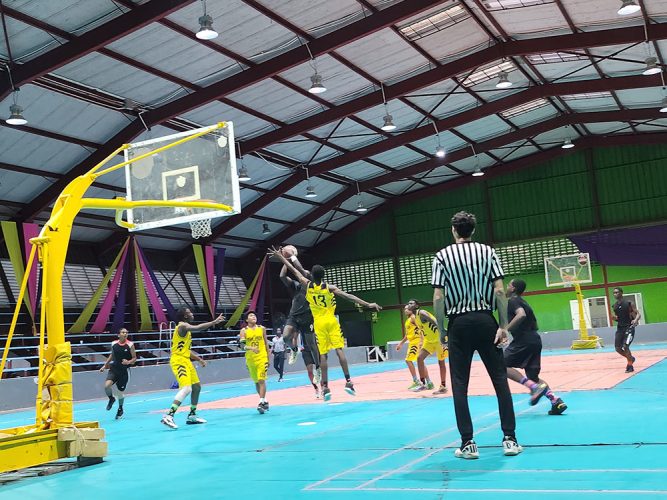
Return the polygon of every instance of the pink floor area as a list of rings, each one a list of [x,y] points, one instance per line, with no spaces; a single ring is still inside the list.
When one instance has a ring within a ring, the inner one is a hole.
[[[615,353],[603,353],[592,351],[588,351],[577,354],[543,356],[541,378],[548,382],[555,392],[564,392],[578,390],[610,389],[634,374],[625,374],[625,360]],[[391,400],[396,399],[415,399],[439,397],[451,397],[450,393],[440,396],[433,396],[430,391],[415,393],[406,390],[411,381],[407,368],[379,373],[354,377],[354,365],[351,372],[357,395],[350,396],[344,392],[344,380],[336,380],[330,383],[332,394],[331,402]],[[280,383],[269,383],[267,397],[272,406],[311,404],[317,401],[314,396],[314,390],[309,384],[301,387],[280,389]],[[469,395],[491,395],[495,393],[481,361],[475,361],[472,368]],[[257,395],[251,395],[214,401],[200,404],[200,409],[253,408],[257,403]],[[635,374],[666,358],[667,350],[647,350],[636,353]],[[438,365],[428,365],[429,371],[432,379],[437,387],[439,380]],[[513,393],[526,393],[526,389],[518,384],[509,381]],[[308,384],[307,375],[303,373],[304,383]],[[448,387],[450,385],[448,372]]]

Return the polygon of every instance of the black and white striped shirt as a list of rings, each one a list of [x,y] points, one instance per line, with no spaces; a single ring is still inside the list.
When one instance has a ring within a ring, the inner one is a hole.
[[[447,246],[438,252],[433,260],[432,273],[432,287],[445,289],[445,311],[448,316],[475,311],[491,311],[495,309],[494,281],[504,276],[500,262],[494,249],[489,246],[475,242],[465,242]]]

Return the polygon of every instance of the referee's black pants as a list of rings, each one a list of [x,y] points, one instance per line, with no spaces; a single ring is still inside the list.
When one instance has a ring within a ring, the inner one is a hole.
[[[515,436],[515,417],[512,398],[508,383],[506,370],[502,349],[494,345],[498,324],[490,312],[471,312],[465,314],[451,317],[449,321],[449,355],[453,397],[458,430],[464,443],[473,438],[473,427],[468,402],[468,390],[471,365],[474,351],[478,352],[491,379],[497,396],[501,425],[504,435]]]

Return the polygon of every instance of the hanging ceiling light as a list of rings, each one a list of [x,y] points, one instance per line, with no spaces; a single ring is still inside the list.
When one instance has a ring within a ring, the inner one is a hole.
[[[575,147],[570,138],[567,138],[563,143],[561,147],[563,149],[570,149]]]
[[[477,177],[479,177],[485,175],[484,173],[478,165],[472,174],[472,176]]]
[[[313,198],[317,197],[317,194],[313,185],[309,183],[306,187],[306,192],[305,197],[308,198]]]
[[[366,213],[368,209],[364,206],[363,202],[360,198],[355,209],[356,212],[361,214]]]
[[[436,157],[440,158],[444,158],[446,155],[446,151],[444,147],[440,145],[436,148],[435,155]]]
[[[10,125],[18,126],[25,125],[29,122],[24,118],[23,114],[23,108],[17,104],[12,104],[10,107],[10,117],[6,119],[6,123]]]
[[[633,0],[622,0],[622,5],[617,12],[620,15],[629,15],[638,12],[642,8]]]
[[[647,68],[641,73],[646,76],[650,75],[657,74],[662,72],[662,68],[658,65],[658,61],[656,57],[651,56],[646,58],[645,63]]]
[[[212,17],[206,13],[206,0],[202,0],[203,8],[203,14],[198,20],[200,27],[199,31],[195,34],[197,38],[203,40],[211,40],[217,38],[219,34],[214,30],[212,25],[213,21]]]
[[[267,235],[267,234],[271,234],[271,230],[269,227],[268,223],[263,223],[263,225],[262,234]]]
[[[667,97],[665,97],[662,101],[660,110],[658,110],[662,113],[667,113]]]
[[[240,169],[239,167],[238,176],[238,180],[242,182],[247,182],[251,180],[251,178],[248,173],[247,169],[243,163],[242,163]]]
[[[397,128],[395,124],[393,122],[393,117],[388,112],[383,118],[383,124],[380,129],[387,132],[395,130]]]
[[[316,72],[310,77],[312,85],[308,90],[309,93],[314,94],[319,94],[324,92],[328,89],[323,85],[322,80],[322,76]]]
[[[472,142],[470,145],[475,159],[476,165],[476,167],[472,174],[472,176],[477,177],[483,176],[485,174],[484,173],[481,169],[479,161],[479,158],[475,150],[474,144]]]
[[[502,71],[498,73],[498,77],[499,79],[495,86],[495,87],[499,89],[504,89],[509,88],[514,84],[509,80],[508,75],[506,71]]]

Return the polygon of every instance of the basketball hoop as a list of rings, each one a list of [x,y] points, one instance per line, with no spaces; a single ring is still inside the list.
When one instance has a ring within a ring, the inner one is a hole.
[[[211,223],[211,219],[202,219],[200,220],[190,221],[189,223],[191,227],[192,235],[192,239],[197,239],[207,237],[212,235]]]

